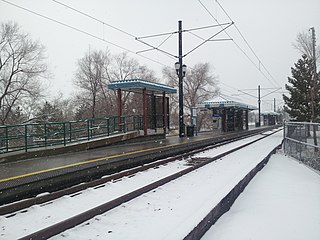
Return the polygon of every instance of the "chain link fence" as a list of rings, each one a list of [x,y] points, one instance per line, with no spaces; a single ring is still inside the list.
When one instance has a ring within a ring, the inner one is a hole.
[[[320,171],[320,123],[294,122],[284,122],[284,152],[316,170]]]

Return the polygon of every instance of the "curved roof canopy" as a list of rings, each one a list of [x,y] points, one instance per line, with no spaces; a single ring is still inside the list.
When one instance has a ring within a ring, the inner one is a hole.
[[[160,94],[164,92],[168,94],[178,93],[176,89],[170,86],[163,84],[140,79],[131,79],[129,80],[121,80],[113,81],[107,85],[109,90],[110,89],[120,89],[125,91],[140,92],[145,88],[148,92],[156,93]]]
[[[198,103],[198,107],[203,108],[235,108],[242,109],[253,110],[257,109],[257,107],[241,102],[241,100],[228,96],[222,95],[220,95],[210,100],[207,100],[199,104]]]

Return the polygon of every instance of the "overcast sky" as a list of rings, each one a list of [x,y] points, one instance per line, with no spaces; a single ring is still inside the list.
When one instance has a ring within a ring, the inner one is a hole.
[[[241,89],[256,89],[258,85],[269,90],[262,90],[262,97],[274,88],[284,87],[293,65],[300,57],[300,53],[292,47],[299,32],[305,31],[314,26],[318,37],[320,33],[320,0],[271,0],[267,1],[257,0],[221,0],[217,2],[213,0],[148,0],[59,0],[60,2],[83,12],[104,22],[104,24],[79,14],[51,0],[7,0],[10,2],[96,36],[97,38],[90,36],[13,6],[0,0],[0,22],[14,21],[18,23],[23,31],[29,33],[34,40],[38,40],[46,47],[49,67],[53,75],[51,81],[52,95],[60,91],[66,96],[70,95],[73,90],[72,83],[76,69],[77,60],[84,56],[88,49],[108,49],[114,54],[120,53],[127,49],[130,57],[134,58],[155,71],[158,78],[162,77],[161,70],[163,65],[173,66],[176,60],[156,51],[140,54],[160,63],[156,63],[134,53],[146,49],[146,46],[136,41],[133,36],[139,37],[153,34],[176,31],[178,27],[178,20],[182,20],[183,29],[188,29],[216,24],[215,18],[221,23],[231,22],[222,9],[224,9],[234,22],[261,61],[261,65],[248,47],[236,29],[234,25],[227,29],[227,33],[234,40],[217,42],[208,42],[184,58],[184,62],[191,67],[198,63],[210,62],[214,74],[218,76],[222,93],[229,95],[239,94]],[[203,41],[188,32],[183,34],[183,50],[185,54]],[[277,99],[277,104],[283,105],[281,93],[264,96],[262,104],[263,110],[271,110],[273,98]],[[162,45],[164,50],[176,56],[178,51],[177,36],[174,35]],[[207,38],[222,29],[217,27],[194,32],[203,38]],[[161,37],[152,39],[146,39],[150,44],[159,45],[166,37]],[[247,95],[238,96],[250,104],[256,104],[256,99]],[[213,39],[229,38],[226,33],[222,33]],[[108,27],[107,23],[126,32],[126,34]],[[103,39],[120,46],[120,48],[96,38]],[[256,90],[244,92],[254,95],[258,95]],[[267,73],[263,66],[269,71]]]

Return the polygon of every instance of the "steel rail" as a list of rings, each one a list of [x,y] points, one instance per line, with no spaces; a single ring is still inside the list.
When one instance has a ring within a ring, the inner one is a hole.
[[[80,224],[96,216],[104,213],[114,208],[139,196],[163,185],[195,170],[206,165],[227,155],[237,151],[248,146],[265,138],[281,130],[279,130],[271,133],[267,135],[263,135],[262,137],[249,142],[232,149],[208,159],[198,164],[191,166],[188,168],[147,185],[129,193],[110,201],[74,216],[60,222],[52,225],[43,229],[30,234],[19,239],[24,240],[31,239],[35,240],[40,239],[46,239],[56,235]],[[200,150],[203,151],[203,149]]]
[[[70,187],[40,195],[35,197],[30,198],[11,203],[4,206],[0,207],[0,215],[9,214],[38,204],[42,204],[48,202],[66,195],[70,195],[86,189],[100,185],[112,180],[116,180],[126,176],[129,176],[138,172],[144,171],[148,169],[152,168],[172,162],[180,158],[186,157],[214,147],[218,147],[235,141],[249,137],[261,132],[262,131],[253,131],[248,134],[236,136],[230,139],[217,139],[217,142],[207,146],[180,154],[176,154],[172,156],[139,166],[124,170],[118,173],[111,174],[103,177],[79,184]]]

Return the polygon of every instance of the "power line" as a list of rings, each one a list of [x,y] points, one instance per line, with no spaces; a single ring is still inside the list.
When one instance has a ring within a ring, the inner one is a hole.
[[[57,0],[51,0],[54,2],[69,9],[78,13],[105,25],[113,29],[132,37],[137,40],[140,39],[134,35],[130,33],[103,21],[91,15],[77,9],[68,5]],[[139,54],[145,52],[152,50],[156,50],[164,54],[168,57],[173,58],[171,54],[167,52],[160,49],[159,48],[160,46],[170,38],[173,33],[164,33],[166,34],[161,34],[163,35],[172,34],[167,38],[157,47],[156,48],[152,47],[152,49],[142,50],[143,51],[134,52],[135,54],[145,57],[142,55]],[[147,44],[142,41],[139,40],[142,43]]]
[[[143,57],[159,64],[164,66],[168,66],[152,59],[139,54],[139,53],[148,52],[146,51],[156,50],[164,54],[172,59],[175,59],[175,56],[167,52],[160,49],[160,45],[161,46],[174,34],[178,33],[178,31],[171,32],[167,33],[164,33],[153,35],[141,37],[138,37],[130,33],[103,21],[91,15],[77,9],[68,5],[57,0],[52,0],[52,1],[69,9],[87,17],[112,28],[131,37],[135,38],[135,40],[139,40],[138,41],[151,47],[151,49],[142,50],[137,52],[129,51],[135,54]],[[141,41],[141,39],[146,38],[162,36],[166,36],[164,35],[169,35],[167,38],[156,47],[154,47],[148,44],[143,41]],[[221,26],[228,24],[229,23],[222,23],[224,24],[213,25],[195,28],[191,29],[184,30],[182,31],[188,32],[193,31],[210,28],[216,27],[220,25]],[[191,69],[193,68],[189,67],[187,67]]]
[[[99,40],[107,43],[123,50],[133,54],[137,55],[146,59],[153,62],[163,66],[169,67],[169,66],[158,61],[137,53],[129,49],[112,42],[109,41],[90,33],[62,22],[49,17],[36,12],[16,4],[9,2],[6,0],[0,0],[1,1],[6,3],[15,7],[23,10],[38,16],[53,22],[55,23],[71,29],[79,32],[86,35]]]
[[[261,65],[265,70],[271,78],[276,84],[277,85],[279,86],[279,84],[278,84],[270,73],[262,62],[253,49],[250,45],[249,43],[241,32],[239,28],[238,28],[236,24],[234,24],[235,27],[237,31],[240,35],[248,47],[257,59]],[[233,21],[229,15],[219,2],[218,0],[216,0],[216,1],[219,6],[223,11],[229,19],[231,21]]]
[[[200,47],[204,44],[209,41],[212,41],[210,40],[219,34],[223,31],[224,31],[232,25],[234,23],[230,23],[230,24],[223,28],[221,28],[223,29],[213,35],[207,39],[206,39],[201,43],[197,46],[192,49],[184,55],[184,57],[188,55],[192,52],[199,48]]]
[[[157,50],[169,56],[174,59],[179,57],[173,54],[159,48],[162,44],[170,38],[173,34],[178,34],[176,33],[182,34],[183,32],[187,32],[192,34],[192,31],[202,30],[204,29],[221,26],[222,30],[219,31],[207,39],[204,39],[199,36],[195,34],[193,34],[204,41],[192,49],[182,56],[181,57],[185,57],[200,47],[204,44],[210,41],[212,41],[212,37],[213,38],[228,28],[234,23],[232,22],[230,23],[224,23],[215,25],[200,27],[190,29],[186,29],[178,31],[162,33],[144,36],[134,38],[138,41],[150,47],[150,49],[144,50],[139,52],[143,52],[153,50]],[[156,47],[140,39],[159,37],[164,36],[166,36],[169,35],[162,43]],[[228,40],[230,39],[225,39]]]
[[[261,71],[260,66],[257,65],[249,56],[240,46],[240,45],[236,43],[234,39],[233,38],[233,42],[237,47],[247,58],[256,68],[273,86],[275,84]],[[212,18],[219,24],[219,22],[210,11],[201,1],[202,0],[198,0],[198,1],[201,5]],[[227,31],[225,31],[226,34],[230,39],[231,37]],[[261,64],[261,61],[259,61],[259,64]]]
[[[68,5],[60,2],[60,1],[55,0],[51,0],[56,3],[72,10],[78,13],[94,20],[107,26],[125,34],[131,37],[136,37],[133,34],[129,33],[128,32],[121,29],[105,22],[94,17],[88,14],[83,12]]]

